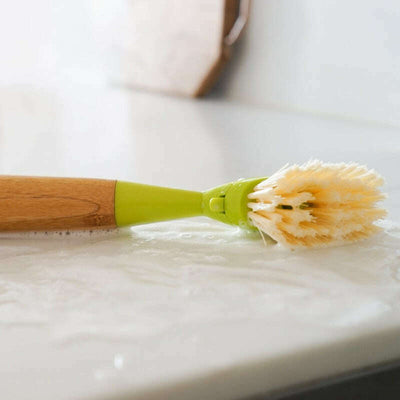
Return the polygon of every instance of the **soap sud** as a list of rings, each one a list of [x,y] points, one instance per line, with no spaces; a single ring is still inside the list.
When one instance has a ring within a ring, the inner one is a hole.
[[[64,239],[69,237],[74,238],[100,237],[118,234],[120,230],[116,228],[111,228],[109,229],[78,230],[49,231],[37,231],[15,232],[0,232],[0,239],[32,239],[36,238],[40,239],[49,238],[60,238]]]
[[[220,255],[208,255],[210,256],[205,256],[204,259],[208,262],[215,264],[222,263],[226,262],[226,258]]]
[[[120,354],[116,354],[114,357],[114,367],[117,369],[122,369],[124,365],[124,357]]]
[[[366,299],[362,304],[358,305],[352,305],[348,312],[342,316],[338,317],[332,321],[332,326],[343,327],[359,324],[379,316],[391,310],[391,306],[379,300],[369,301]]]

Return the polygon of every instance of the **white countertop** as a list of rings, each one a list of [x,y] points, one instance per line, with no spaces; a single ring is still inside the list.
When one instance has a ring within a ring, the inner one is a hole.
[[[5,399],[91,399],[104,398],[155,399],[174,398],[197,399],[235,399],[400,358],[400,311],[400,145],[398,129],[241,106],[217,100],[194,101],[131,92],[123,88],[75,83],[68,85],[36,86],[12,85],[0,88],[0,174],[104,177],[201,190],[242,177],[268,175],[287,162],[302,162],[314,157],[327,161],[357,161],[375,169],[387,179],[389,219],[383,222],[384,232],[362,243],[329,249],[290,252],[229,227],[203,218],[150,225],[117,232],[79,236],[39,235],[0,238],[0,354],[0,391]]]

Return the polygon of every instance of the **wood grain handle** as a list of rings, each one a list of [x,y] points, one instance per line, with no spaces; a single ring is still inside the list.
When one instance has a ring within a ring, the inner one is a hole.
[[[20,176],[0,176],[0,232],[63,230],[96,229],[106,229],[116,227],[114,211],[116,181],[109,180],[65,178],[24,177]]]

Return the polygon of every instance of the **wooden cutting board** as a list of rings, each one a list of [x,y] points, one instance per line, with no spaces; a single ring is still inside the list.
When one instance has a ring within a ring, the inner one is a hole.
[[[211,88],[230,55],[230,46],[225,43],[224,39],[234,25],[238,12],[239,0],[233,0],[131,0],[120,3],[118,16],[113,20],[118,23],[112,24],[111,45],[113,56],[113,79],[120,83],[133,87],[188,96],[201,96]]]

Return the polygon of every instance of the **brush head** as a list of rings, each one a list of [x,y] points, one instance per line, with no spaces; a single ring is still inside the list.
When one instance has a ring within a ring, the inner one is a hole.
[[[383,179],[375,171],[354,163],[324,163],[315,159],[302,165],[286,166],[267,179],[259,183],[248,196],[250,200],[248,206],[251,210],[248,215],[254,226],[284,246],[289,248],[330,246],[363,239],[379,231],[374,222],[386,215],[386,210],[377,207],[376,203],[384,199],[385,195],[380,192],[379,188],[383,183]]]

